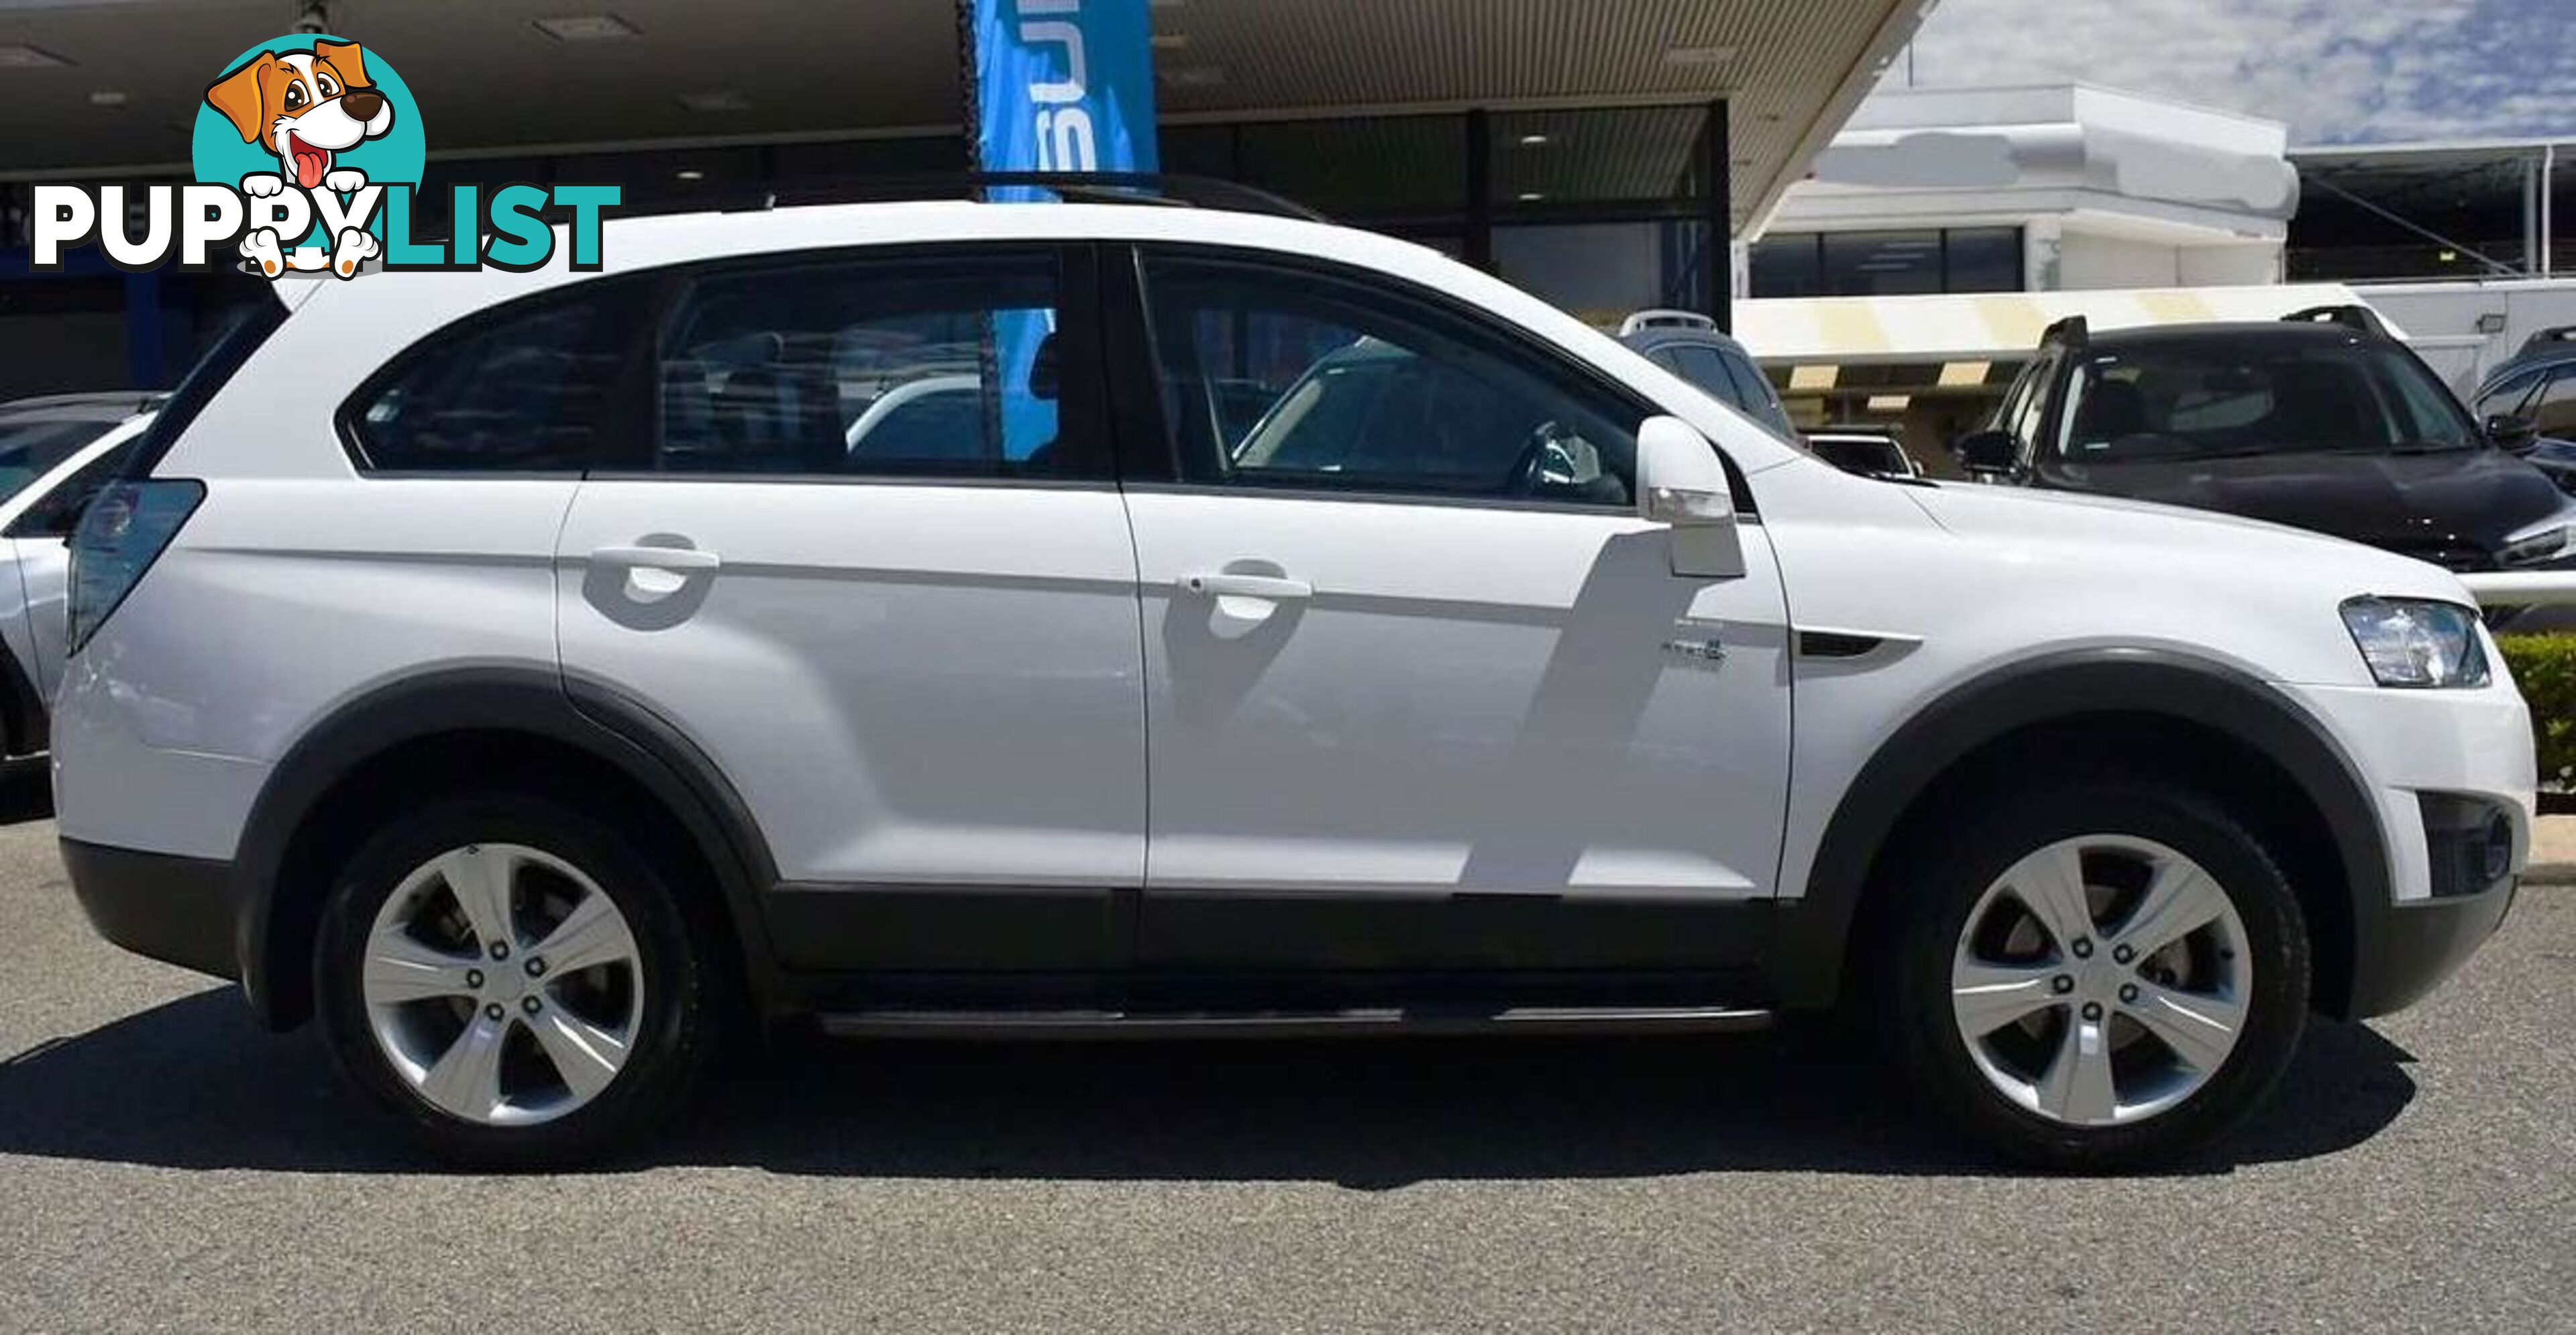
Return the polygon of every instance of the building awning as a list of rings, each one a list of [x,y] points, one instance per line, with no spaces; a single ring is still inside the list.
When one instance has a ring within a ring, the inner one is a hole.
[[[2325,305],[2364,304],[2352,288],[2341,284],[2288,285],[1834,298],[1781,298],[1738,301],[1733,308],[1733,333],[1759,361],[1772,364],[1922,363],[2024,358],[2035,349],[2046,326],[2061,318],[2081,314],[2095,330],[2187,323],[2274,320],[2298,310]]]

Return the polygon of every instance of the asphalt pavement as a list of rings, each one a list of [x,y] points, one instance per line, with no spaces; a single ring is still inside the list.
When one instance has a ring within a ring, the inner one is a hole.
[[[311,1035],[261,1033],[228,986],[123,954],[95,939],[65,887],[37,775],[0,793],[0,1330],[720,1329],[1344,1331],[1690,1330],[2571,1330],[2576,1317],[2576,888],[2531,889],[2483,956],[2431,1002],[2385,1022],[2315,1025],[2278,1103],[2212,1156],[2157,1177],[2085,1180],[2005,1172],[1964,1151],[1819,1032],[1649,1040],[1373,1040],[1342,1043],[908,1046],[792,1041],[744,1065],[702,1114],[639,1165],[578,1176],[502,1178],[439,1172],[402,1159],[331,1080]]]

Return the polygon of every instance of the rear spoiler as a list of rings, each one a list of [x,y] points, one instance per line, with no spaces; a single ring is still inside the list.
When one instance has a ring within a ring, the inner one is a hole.
[[[2313,306],[2281,317],[2284,323],[2309,323],[2341,325],[2377,338],[2390,338],[2387,327],[2375,312],[2366,306],[2355,304]]]

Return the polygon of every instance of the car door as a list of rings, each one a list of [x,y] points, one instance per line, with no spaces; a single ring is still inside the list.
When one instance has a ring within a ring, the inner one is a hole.
[[[1744,905],[1774,895],[1787,771],[1790,690],[1783,594],[1759,528],[1747,528],[1745,577],[1717,582],[1673,576],[1666,531],[1638,520],[1631,492],[1638,425],[1653,406],[1518,330],[1395,280],[1311,262],[1168,247],[1142,252],[1139,296],[1150,345],[1125,361],[1154,417],[1167,478],[1127,484],[1143,605],[1152,817],[1139,961],[1166,968],[1507,969],[1711,965],[1733,954]],[[1261,385],[1269,406],[1239,433],[1214,387]]]
[[[774,945],[788,968],[1095,969],[1123,963],[1125,934],[1113,910],[1142,883],[1145,852],[1144,717],[1132,547],[1104,442],[1088,248],[1004,245],[810,254],[700,268],[671,283],[654,336],[648,408],[626,451],[578,488],[557,552],[564,671],[638,700],[692,740],[735,787],[757,822],[781,881],[765,902]],[[872,407],[925,385],[974,391],[974,411],[944,415],[945,429],[853,432]]]

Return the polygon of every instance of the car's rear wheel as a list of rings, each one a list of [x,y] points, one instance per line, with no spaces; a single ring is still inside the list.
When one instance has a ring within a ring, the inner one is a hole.
[[[1945,855],[1931,857],[1886,959],[1894,983],[1887,1020],[1913,1073],[1968,1130],[2017,1158],[2061,1167],[2117,1168],[2168,1156],[2219,1135],[2254,1109],[2285,1070],[2303,1027],[2309,983],[2308,943],[2294,894],[2258,840],[2192,792],[2157,784],[2101,783],[2010,800],[1954,837]]]
[[[533,795],[456,800],[399,818],[360,853],[327,906],[315,965],[321,1024],[339,1067],[431,1151],[452,1159],[498,1167],[557,1165],[622,1148],[662,1120],[685,1093],[706,1045],[709,974],[670,888],[615,825],[582,811]]]

